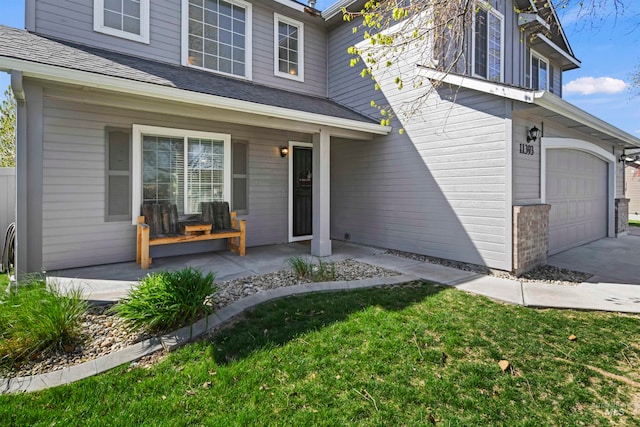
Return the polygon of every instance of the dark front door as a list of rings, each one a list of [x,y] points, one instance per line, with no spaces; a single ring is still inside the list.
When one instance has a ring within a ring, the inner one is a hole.
[[[293,225],[293,237],[306,236],[312,235],[312,147],[293,146],[293,169],[292,173],[293,203],[293,213],[292,217]]]

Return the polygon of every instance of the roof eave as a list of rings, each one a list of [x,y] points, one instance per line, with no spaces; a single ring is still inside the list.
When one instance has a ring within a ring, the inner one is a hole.
[[[300,12],[304,12],[306,7],[302,4],[298,2],[290,0],[274,0],[275,2],[291,8],[295,10]]]
[[[301,111],[287,108],[268,105],[187,90],[179,88],[100,74],[17,59],[9,57],[1,57],[3,66],[0,70],[8,72],[12,70],[21,71],[24,76],[49,81],[78,85],[134,95],[138,95],[171,101],[183,102],[270,117],[281,119],[298,121],[362,132],[378,135],[386,135],[391,131],[391,127],[378,124]],[[185,92],[190,95],[185,98]]]
[[[578,107],[551,93],[546,91],[535,93],[534,104],[582,124],[588,127],[617,139],[624,143],[626,148],[636,147],[640,147],[640,139],[583,110]]]
[[[460,75],[440,72],[426,67],[421,67],[421,72],[425,77],[456,86],[474,90],[529,104],[536,105],[610,136],[624,143],[626,147],[640,147],[640,139],[592,115],[557,96],[547,91],[537,91],[513,87],[476,78]]]
[[[575,69],[581,67],[581,61],[574,56],[563,49],[542,33],[537,33],[536,37],[555,51],[559,54],[564,58],[563,70],[570,70]]]
[[[321,16],[327,21],[329,20],[341,12],[343,8],[347,8],[352,4],[356,2],[356,0],[338,0],[323,11],[322,10]]]

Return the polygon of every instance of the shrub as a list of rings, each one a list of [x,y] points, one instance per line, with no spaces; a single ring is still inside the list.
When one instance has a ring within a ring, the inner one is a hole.
[[[64,292],[54,285],[47,286],[43,280],[32,279],[26,284],[10,290],[0,296],[0,358],[2,364],[11,363],[18,363],[39,352],[62,347],[80,339],[80,329],[82,318],[88,307],[82,292],[79,288],[72,288]]]
[[[205,300],[217,289],[213,284],[215,275],[211,272],[205,276],[199,271],[188,267],[181,270],[161,272],[147,275],[141,282],[139,286],[133,288],[128,295],[113,307],[113,311],[124,320],[128,327],[133,330],[146,330],[150,332],[156,332],[174,329],[194,322],[199,318],[212,312],[212,308],[204,304]]]
[[[302,257],[293,257],[287,261],[299,279],[309,280],[314,282],[327,281],[331,281],[335,280],[336,276],[335,264],[332,262],[328,263],[324,263],[320,260],[317,265],[313,264],[310,260],[307,260]]]

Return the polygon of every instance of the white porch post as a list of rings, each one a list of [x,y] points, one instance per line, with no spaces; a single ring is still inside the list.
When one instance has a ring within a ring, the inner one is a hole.
[[[312,190],[313,210],[313,237],[311,245],[311,254],[315,256],[328,256],[332,254],[332,247],[330,237],[330,133],[325,129],[321,129],[319,134],[313,134],[313,166],[312,170],[313,184]]]

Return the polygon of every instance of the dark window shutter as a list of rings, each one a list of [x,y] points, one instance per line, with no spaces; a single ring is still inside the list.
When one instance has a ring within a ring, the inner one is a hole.
[[[240,214],[246,214],[248,210],[248,145],[246,141],[232,141],[232,198],[231,202],[232,210]]]
[[[125,221],[131,219],[131,152],[131,135],[129,130],[123,129],[106,129],[106,180],[106,221]]]

